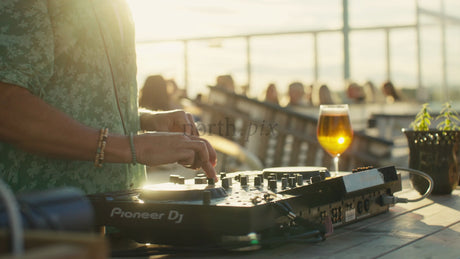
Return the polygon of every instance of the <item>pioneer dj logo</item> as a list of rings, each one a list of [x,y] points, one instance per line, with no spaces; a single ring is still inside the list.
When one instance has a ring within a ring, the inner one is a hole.
[[[126,211],[118,207],[114,207],[111,212],[110,216],[111,218],[132,219],[155,220],[164,220],[171,221],[177,224],[181,223],[184,215],[175,210],[171,210],[167,213],[151,212],[145,212],[147,211],[141,212],[137,211],[135,212],[126,210]]]

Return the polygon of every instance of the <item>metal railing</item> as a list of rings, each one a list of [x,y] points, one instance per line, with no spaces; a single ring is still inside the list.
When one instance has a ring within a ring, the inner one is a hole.
[[[343,25],[341,28],[312,30],[290,31],[286,31],[267,33],[257,33],[234,35],[229,35],[180,39],[151,40],[145,41],[138,41],[137,44],[150,44],[170,42],[183,42],[184,74],[184,86],[187,90],[189,83],[189,64],[188,59],[189,55],[189,51],[188,47],[191,42],[216,40],[235,39],[241,38],[245,40],[246,44],[246,62],[247,84],[250,87],[252,79],[251,40],[258,37],[292,35],[309,35],[313,37],[313,78],[316,82],[319,78],[318,39],[318,35],[326,33],[342,33],[343,37],[343,78],[345,81],[350,79],[349,33],[356,31],[383,31],[385,36],[385,73],[388,80],[392,80],[391,67],[391,32],[396,30],[407,29],[413,29],[417,35],[414,43],[416,51],[416,81],[417,90],[421,90],[426,87],[422,80],[421,40],[420,33],[421,28],[420,17],[422,15],[437,19],[439,22],[435,24],[425,24],[422,26],[440,26],[441,32],[441,41],[442,77],[441,84],[443,101],[447,100],[449,95],[448,90],[448,78],[446,42],[446,23],[460,26],[460,18],[446,15],[444,5],[444,1],[440,0],[441,5],[439,12],[425,9],[419,7],[418,0],[415,0],[415,7],[416,19],[415,23],[411,24],[384,26],[356,27],[350,27],[348,23],[348,0],[342,0],[343,14]],[[423,99],[423,93],[416,99]],[[421,93],[425,91],[417,91],[417,93]]]

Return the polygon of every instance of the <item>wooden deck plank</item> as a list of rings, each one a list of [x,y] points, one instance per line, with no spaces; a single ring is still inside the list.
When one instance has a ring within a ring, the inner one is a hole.
[[[350,246],[339,251],[332,251],[327,255],[334,256],[339,256],[345,258],[350,254],[358,257],[363,256],[367,258],[372,257],[377,257],[389,251],[403,247],[407,244],[430,235],[458,222],[460,218],[459,204],[458,198],[447,197],[436,197],[434,198],[443,200],[443,204],[437,203],[422,205],[424,203],[419,203],[421,207],[406,211],[396,211],[397,216],[392,215],[393,211],[387,214],[393,219],[380,221],[363,228],[358,228],[353,231],[346,232],[346,235],[338,236],[325,241],[334,242],[334,249],[343,242]],[[379,216],[370,221],[379,220]],[[387,219],[386,215],[381,216]],[[314,251],[315,256],[318,251]]]
[[[460,258],[459,238],[460,234],[460,220],[458,222],[430,235],[417,240],[399,249],[391,251],[381,257],[384,258]]]
[[[456,189],[452,195],[437,196],[414,203],[401,204],[391,208],[389,212],[337,229],[335,233],[323,242],[317,243],[290,244],[271,249],[265,249],[248,255],[240,254],[237,258],[272,258],[276,257],[289,258],[377,258],[383,256],[389,258],[424,258],[423,251],[453,236],[453,243],[458,243],[460,239],[458,228],[460,217],[460,202],[459,198],[460,190]],[[434,250],[443,258],[451,258],[455,251],[455,246],[448,242],[442,244],[448,247],[445,254],[439,247]],[[420,246],[421,251],[413,252]],[[427,255],[435,255],[435,252],[431,253]],[[423,243],[429,243],[426,247]]]

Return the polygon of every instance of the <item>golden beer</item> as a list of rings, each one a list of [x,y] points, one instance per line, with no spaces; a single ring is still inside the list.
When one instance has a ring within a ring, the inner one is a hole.
[[[317,137],[320,144],[332,157],[336,157],[343,153],[350,145],[352,141],[353,137],[353,132],[347,110],[344,111],[332,109],[330,110],[322,110],[318,123],[317,132]]]

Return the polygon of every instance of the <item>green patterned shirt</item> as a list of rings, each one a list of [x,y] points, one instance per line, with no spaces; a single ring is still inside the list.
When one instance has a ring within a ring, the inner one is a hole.
[[[124,134],[121,116],[124,121],[128,132],[137,132],[140,128],[138,113],[137,100],[136,64],[133,22],[128,5],[121,0],[0,0],[0,81],[27,88],[31,93],[85,125],[96,128],[108,127],[111,132]],[[63,186],[76,186],[88,193],[95,193],[129,189],[140,186],[145,179],[145,167],[126,164],[106,163],[100,168],[96,168],[93,161],[79,161],[55,160],[23,152],[5,143],[0,142],[0,176],[17,192],[48,189]],[[122,115],[118,112],[116,94],[117,92]]]

